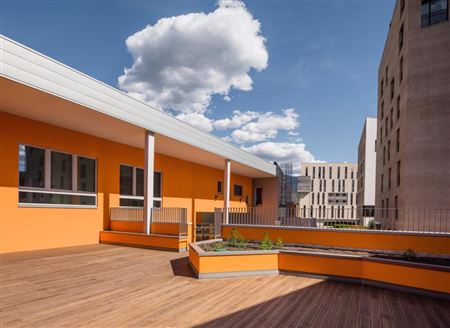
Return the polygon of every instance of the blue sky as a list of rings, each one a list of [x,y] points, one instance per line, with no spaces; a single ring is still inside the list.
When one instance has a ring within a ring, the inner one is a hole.
[[[245,1],[245,8],[230,13],[227,17],[185,16],[191,13],[211,13],[218,9],[216,1],[3,1],[1,33],[104,82],[129,92],[136,91],[132,83],[136,79],[152,78],[151,91],[139,90],[147,96],[146,102],[169,82],[172,99],[158,99],[156,105],[182,118],[193,112],[206,118],[211,132],[268,159],[297,161],[301,160],[356,161],[357,145],[365,116],[376,116],[376,94],[377,72],[395,0],[360,1]],[[142,46],[136,53],[149,57],[146,62],[155,62],[154,53],[161,49],[178,55],[157,62],[162,73],[174,65],[172,60],[190,65],[188,56],[193,48],[205,47],[200,54],[207,54],[202,58],[194,57],[195,70],[200,66],[209,72],[207,65],[213,65],[216,75],[210,78],[217,82],[216,92],[202,86],[196,90],[198,98],[193,97],[187,88],[188,96],[177,93],[180,87],[172,79],[168,82],[143,73],[145,69],[132,73],[122,85],[118,85],[118,77],[124,74],[124,67],[131,68],[134,62],[125,42],[128,37],[165,17],[189,17],[188,26],[192,26],[198,20],[205,19],[206,31],[198,30],[172,35],[169,29],[159,28],[165,33],[165,38]],[[217,129],[214,121],[232,118],[234,110],[253,113],[245,122],[228,129]],[[252,82],[250,91],[247,83],[223,81],[223,77],[240,76],[247,72]],[[230,37],[223,40],[208,40],[208,31],[216,26],[222,34],[230,33]],[[246,24],[232,30],[235,22],[254,24],[257,19],[260,25],[255,33],[247,33]],[[246,139],[230,137],[235,130],[247,131]],[[262,36],[266,41],[255,54],[250,46],[261,41]],[[229,54],[226,61],[209,63],[224,54]],[[205,96],[210,97],[201,105],[189,105]],[[271,143],[272,148],[251,147],[267,142]],[[266,134],[249,134],[258,131],[272,131]],[[284,151],[284,155],[277,154],[277,145]],[[251,14],[247,22],[240,14]],[[264,60],[264,51],[268,56],[268,60]]]

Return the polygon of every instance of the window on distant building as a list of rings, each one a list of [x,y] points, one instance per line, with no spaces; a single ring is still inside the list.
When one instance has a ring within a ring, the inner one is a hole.
[[[380,96],[381,100],[383,98],[384,90],[384,79],[381,80],[380,89]]]
[[[312,178],[315,179],[315,167],[313,167],[313,174]]]
[[[352,180],[352,192],[355,192],[355,182],[354,184],[355,180]]]
[[[324,182],[323,191],[326,192],[326,180],[324,180],[323,184]]]
[[[390,144],[390,140],[388,141],[387,150],[387,160],[390,161],[390,147],[391,149]]]
[[[402,15],[405,7],[405,0],[400,0],[400,16]]]
[[[380,129],[380,144],[382,144],[383,140],[383,128],[381,124]],[[382,120],[381,123],[382,125]]]
[[[345,192],[345,182],[347,181],[343,180],[342,181],[342,191]]]
[[[381,217],[384,218],[384,200],[382,200],[381,211]]]
[[[323,193],[322,196],[322,204],[325,204],[325,193]]]
[[[332,168],[330,165],[329,170],[329,179],[332,179]]]
[[[348,167],[345,167],[344,171],[344,175],[345,175],[344,179],[347,179],[348,177]]]
[[[400,186],[400,177],[401,165],[401,161],[398,161],[397,164],[397,186]]]
[[[385,122],[385,136],[386,138],[388,133],[388,129],[389,123],[388,125],[389,121],[389,117],[387,116],[386,115]]]
[[[393,77],[391,81],[390,92],[390,99],[392,102],[393,97],[394,99],[395,87],[395,81]]]
[[[238,185],[236,183],[234,186],[234,196],[237,196],[242,197],[243,195],[243,189],[242,185]]]
[[[341,190],[341,180],[338,180],[338,192],[342,191]]]
[[[314,204],[315,196],[314,198],[315,194],[313,192],[311,195],[311,205],[315,205]]]
[[[337,170],[337,179],[340,179],[340,167],[338,167]]]
[[[396,195],[394,199],[395,213],[395,219],[398,219],[398,196]]]
[[[336,191],[335,190],[335,180],[332,180],[332,192]]]
[[[422,0],[421,9],[421,26],[424,27],[438,23],[448,20],[448,0]]]
[[[396,110],[397,112],[397,121],[399,121],[400,117],[400,94],[397,98]]]
[[[305,176],[308,176],[308,167],[306,167],[305,170]]]
[[[383,165],[387,164],[386,163],[386,147],[383,147]]]
[[[400,60],[399,69],[399,77],[401,83],[403,79],[403,56]]]
[[[126,165],[120,165],[120,196],[119,205],[125,207],[144,207],[144,170],[145,169]],[[154,171],[154,179],[153,196],[154,200],[153,205],[155,207],[161,207],[162,203],[162,173]]]
[[[392,106],[391,108],[390,113],[390,129],[393,129],[394,116],[393,113],[394,110]]]
[[[385,175],[381,174],[381,192],[383,192],[384,187],[383,183],[384,185],[384,176]]]
[[[381,104],[381,119],[383,119],[384,115],[384,101],[382,101]]]
[[[317,193],[317,203],[319,206],[320,202],[320,193]]]
[[[390,191],[391,187],[391,175],[392,171],[391,173],[391,168],[389,168],[388,173],[388,188]]]
[[[399,31],[399,52],[400,52],[403,46],[404,36],[404,28],[403,24],[402,24]]]
[[[314,191],[314,180],[311,180],[311,191]]]
[[[398,128],[396,132],[396,152],[399,152],[400,148],[400,128]]]
[[[319,183],[319,192],[322,192],[322,180],[320,180]]]
[[[31,204],[43,206],[96,206],[96,159],[51,150],[24,145],[19,145],[19,204],[23,205],[27,204]]]

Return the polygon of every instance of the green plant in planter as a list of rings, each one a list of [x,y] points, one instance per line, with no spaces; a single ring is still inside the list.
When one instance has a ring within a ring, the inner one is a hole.
[[[264,233],[264,236],[260,244],[260,248],[263,250],[271,250],[273,247],[272,241],[270,239],[268,233]]]
[[[247,245],[246,239],[244,237],[236,228],[233,228],[228,238],[228,245],[232,247],[241,248],[245,248]]]
[[[417,255],[415,251],[413,249],[409,248],[402,253],[402,258],[407,261],[416,261],[417,259]]]
[[[372,230],[375,229],[375,223],[373,219],[371,219],[368,223],[367,228]]]
[[[275,245],[276,248],[282,248],[284,245],[283,241],[281,237],[279,237],[276,242]]]
[[[226,250],[224,244],[221,242],[216,242],[211,245],[211,247],[212,247],[214,251],[224,251]]]

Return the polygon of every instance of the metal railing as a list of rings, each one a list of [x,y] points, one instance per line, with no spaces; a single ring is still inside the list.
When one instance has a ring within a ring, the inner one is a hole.
[[[152,208],[151,215],[151,223],[179,224],[179,235],[183,236],[187,235],[188,224],[187,223],[187,208]],[[111,208],[110,219],[112,221],[137,222],[143,222],[144,218],[144,209],[141,207],[119,207],[117,208]]]
[[[216,223],[220,217],[223,224],[252,226],[314,228],[319,229],[341,229],[410,232],[450,234],[450,209],[425,209],[373,208],[368,211],[358,207],[330,206],[332,207],[308,208],[231,208],[225,209],[215,208]],[[225,215],[227,209],[228,215],[228,222],[226,222]]]

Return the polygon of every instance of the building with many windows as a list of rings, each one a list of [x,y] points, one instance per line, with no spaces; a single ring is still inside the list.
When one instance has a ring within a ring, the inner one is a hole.
[[[327,219],[340,219],[352,222],[356,221],[356,204],[357,182],[357,164],[353,163],[302,163],[301,172],[299,179],[298,189],[300,196],[299,206],[302,212],[303,217],[317,218],[318,222],[326,223]]]
[[[376,159],[375,145],[376,141],[377,125],[377,118],[366,118],[364,126],[361,135],[358,147],[358,159],[357,188],[356,203],[358,208],[357,215],[365,226],[374,218],[375,198]]]
[[[378,72],[378,90],[376,186],[376,207],[381,209],[375,213],[377,221],[385,228],[392,229],[409,227],[407,225],[426,224],[432,229],[434,224],[439,225],[439,209],[450,208],[450,35],[450,24],[448,20],[448,0],[431,0],[413,1],[397,0]]]

